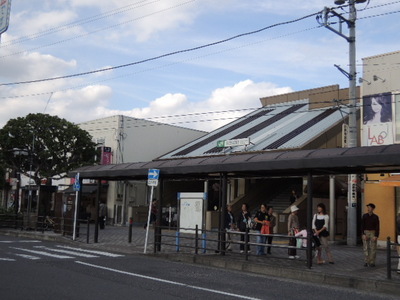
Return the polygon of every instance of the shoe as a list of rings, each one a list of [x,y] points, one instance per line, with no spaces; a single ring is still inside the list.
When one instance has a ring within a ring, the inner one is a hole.
[[[295,259],[295,256],[290,256],[287,258],[291,259]]]
[[[244,253],[244,250],[240,250],[240,253]]]
[[[336,264],[332,261],[330,261],[329,264]]]
[[[364,267],[368,267],[368,263],[364,263]]]
[[[375,267],[375,264],[369,264],[369,267]]]
[[[318,261],[317,264],[320,265],[325,264],[325,261],[321,260],[323,261]]]
[[[251,253],[251,250],[248,250],[247,253]]]
[[[293,257],[296,259],[299,259],[301,257],[297,255]]]
[[[266,253],[270,255],[272,254],[269,250],[269,252]]]

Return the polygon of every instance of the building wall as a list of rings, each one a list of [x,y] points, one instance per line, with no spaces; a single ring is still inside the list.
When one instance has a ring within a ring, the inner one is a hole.
[[[384,243],[389,235],[393,241],[395,237],[395,196],[395,191],[393,187],[388,187],[382,186],[377,182],[367,182],[364,187],[365,203],[362,210],[366,214],[366,204],[370,203],[374,203],[376,206],[375,212],[380,218],[380,233],[379,240]]]
[[[366,96],[384,93],[399,93],[400,89],[400,70],[397,66],[400,59],[400,51],[398,51],[365,58],[363,58],[363,65],[364,65],[362,77],[362,93],[364,100]],[[395,232],[396,200],[395,187],[386,187],[379,184],[379,180],[392,176],[389,174],[368,174],[366,178],[363,208],[365,212],[365,205],[371,202],[377,206],[375,211],[380,218],[381,224],[381,232],[379,240],[383,245],[389,235],[393,240]],[[396,113],[395,97],[392,98],[392,121],[386,123],[369,125],[360,121],[362,145],[370,145],[374,147],[375,143],[371,144],[368,140],[374,133],[374,128],[378,129],[379,134],[382,130],[381,125],[386,124],[386,127],[393,131],[394,136],[396,133],[396,125],[400,120],[396,120]],[[363,100],[362,111],[362,117],[368,107]],[[395,138],[388,142],[389,143],[396,143]]]
[[[119,115],[90,121],[79,124],[79,127],[89,132],[95,142],[107,147],[111,147],[112,153],[112,164],[131,162],[141,162],[150,161],[166,153],[206,134],[206,132],[139,119]],[[138,206],[147,204],[147,189],[146,182],[133,181],[131,182],[109,182],[107,198],[108,215],[112,222],[126,223],[129,217],[128,207]]]

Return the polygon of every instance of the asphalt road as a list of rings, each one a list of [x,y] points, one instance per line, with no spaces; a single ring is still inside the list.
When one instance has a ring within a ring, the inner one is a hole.
[[[94,299],[98,300],[131,299],[208,299],[322,299],[397,299],[394,297],[368,293],[361,293],[354,290],[273,278],[269,277],[167,261],[161,259],[140,255],[125,255],[111,252],[86,249],[80,244],[63,244],[0,236],[0,298],[9,300],[18,299]]]

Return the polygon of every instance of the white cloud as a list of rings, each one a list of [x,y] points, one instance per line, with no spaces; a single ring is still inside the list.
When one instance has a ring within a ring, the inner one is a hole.
[[[239,117],[250,112],[249,110],[243,110],[243,108],[257,108],[261,107],[259,98],[273,95],[291,92],[291,88],[287,87],[278,87],[274,84],[265,82],[255,83],[250,80],[244,80],[234,85],[217,89],[212,92],[209,98],[199,102],[190,102],[188,98],[183,94],[167,94],[151,102],[148,107],[126,111],[120,111],[116,110],[108,111],[102,108],[102,114],[108,115],[119,114],[140,118],[153,118],[154,121],[169,123],[201,130],[210,131],[230,122]],[[166,118],[154,118],[163,116]]]

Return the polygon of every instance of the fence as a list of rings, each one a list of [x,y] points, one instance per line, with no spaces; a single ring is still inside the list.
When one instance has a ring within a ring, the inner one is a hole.
[[[70,218],[52,218],[48,216],[38,216],[36,222],[27,222],[24,218],[22,214],[0,214],[0,228],[10,228],[24,230],[33,230],[38,231],[43,233],[50,230],[60,234],[67,237],[73,237],[73,229],[74,219]],[[78,219],[77,222],[76,232],[77,236],[86,236],[86,242],[89,243],[90,229],[90,219]]]
[[[387,245],[386,249],[387,257],[387,279],[391,279],[392,277],[392,272],[396,272],[400,274],[400,244],[398,243],[391,242],[391,241],[390,237],[387,237]],[[393,260],[394,260],[397,259],[398,264],[396,268],[393,268],[392,265]],[[395,253],[398,255],[392,255],[392,248],[393,246],[397,248]]]
[[[313,258],[315,253],[315,248],[311,247],[311,255],[309,255],[307,247],[289,245],[289,240],[296,239],[300,245],[305,238],[309,244],[312,241],[306,237],[295,237],[286,235],[274,234],[261,234],[248,231],[244,232],[228,230],[227,231],[205,230],[200,230],[197,225],[196,228],[179,228],[175,231],[168,230],[168,227],[156,227],[155,231],[154,246],[154,253],[161,252],[161,248],[167,246],[175,248],[175,251],[183,253],[185,252],[194,253],[195,255],[211,253],[216,253],[222,255],[239,255],[248,260],[250,255],[249,249],[253,247],[264,247],[273,249],[274,253],[274,257],[289,259],[295,258],[288,255],[288,250],[291,249],[306,253],[307,266],[311,267]],[[257,243],[257,237],[264,237],[267,243]],[[236,247],[240,249],[239,251],[234,250]],[[272,238],[274,242],[268,239],[268,237]]]

